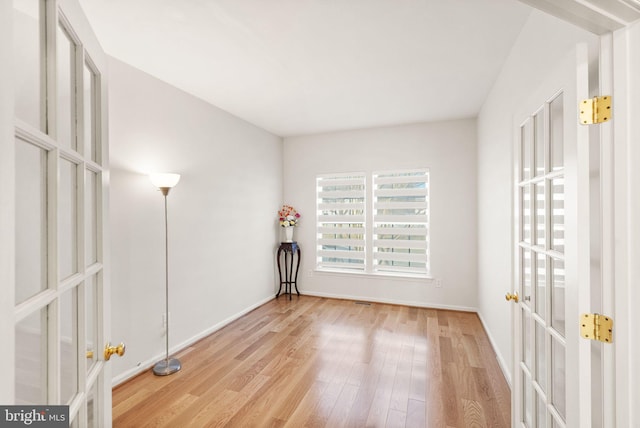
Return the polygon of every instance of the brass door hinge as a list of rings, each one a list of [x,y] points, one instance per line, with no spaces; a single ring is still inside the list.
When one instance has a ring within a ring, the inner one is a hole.
[[[609,121],[611,118],[611,96],[603,96],[581,101],[579,106],[580,116],[580,123],[584,125],[593,124],[597,124]]]
[[[582,314],[580,321],[581,325],[580,329],[582,337],[587,339],[596,340],[607,343],[612,343],[612,333],[613,321],[610,317],[599,314]]]

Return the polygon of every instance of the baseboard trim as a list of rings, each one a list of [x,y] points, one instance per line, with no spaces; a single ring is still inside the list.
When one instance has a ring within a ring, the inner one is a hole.
[[[503,375],[508,384],[510,389],[512,389],[512,381],[511,374],[502,355],[499,351],[497,346],[489,330],[485,321],[480,312],[476,312],[481,322],[482,326],[486,333],[495,355]]]
[[[371,302],[418,307],[469,312],[477,313],[477,309],[478,308],[452,305],[444,305],[427,302],[409,301],[384,298],[378,298],[358,296],[342,295],[304,290],[300,293],[302,294],[311,296],[345,300],[350,300]]]
[[[170,348],[170,354],[180,357],[179,353],[198,341],[210,335],[257,308],[274,299],[273,295],[270,296],[225,319],[200,333]],[[152,367],[159,361],[165,357],[165,353],[163,352],[140,363],[135,367],[120,374],[112,379],[112,388],[115,387],[148,370]]]

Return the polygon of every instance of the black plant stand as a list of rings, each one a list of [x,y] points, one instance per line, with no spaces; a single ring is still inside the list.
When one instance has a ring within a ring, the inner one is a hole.
[[[280,283],[278,292],[275,297],[278,298],[282,290],[282,286],[284,285],[284,294],[288,294],[291,301],[292,285],[294,286],[298,297],[300,294],[297,287],[297,279],[300,262],[300,258],[301,252],[297,242],[293,242],[282,242],[279,247],[277,253],[277,261]],[[284,252],[284,279],[281,264],[281,256]],[[297,262],[294,270],[294,260],[297,256]]]

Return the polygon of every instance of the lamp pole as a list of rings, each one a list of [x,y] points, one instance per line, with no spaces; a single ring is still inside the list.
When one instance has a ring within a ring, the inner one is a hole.
[[[166,349],[165,358],[154,365],[153,372],[155,375],[162,376],[173,374],[181,369],[181,362],[176,358],[169,358],[169,267],[168,220],[167,197],[171,189],[179,180],[180,176],[176,174],[155,174],[151,176],[152,182],[157,186],[163,195],[164,199],[165,235],[165,341]]]

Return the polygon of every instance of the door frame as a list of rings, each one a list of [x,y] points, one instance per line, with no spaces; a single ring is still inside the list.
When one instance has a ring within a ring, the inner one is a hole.
[[[14,161],[15,155],[14,130],[14,105],[13,72],[12,67],[0,67],[0,237],[0,303],[0,314],[14,314],[15,292],[14,288],[15,276],[15,216],[14,210],[15,196],[15,178]],[[1,1],[0,6],[0,64],[12,64],[13,12],[13,2]],[[15,343],[15,328],[13,319],[9,317],[0,317],[0,337],[8,343]],[[14,396],[14,382],[0,382],[0,403],[11,403]],[[0,352],[0,367],[15,367],[15,356],[13,352]]]
[[[640,172],[636,166],[640,164],[640,122],[631,118],[640,117],[640,54],[640,5],[634,5],[631,1],[589,0],[519,0],[529,5],[601,36],[602,44],[600,70],[600,83],[602,90],[610,90],[613,97],[614,120],[611,125],[601,127],[600,134],[601,140],[606,147],[607,165],[610,171],[603,171],[603,185],[602,192],[604,205],[603,216],[603,284],[605,291],[603,306],[604,310],[612,309],[614,314],[614,346],[604,350],[604,368],[615,373],[610,381],[605,381],[602,393],[614,398],[605,399],[605,426],[634,426],[640,423],[640,410],[632,404],[640,401],[640,369],[630,362],[640,360],[640,329],[632,330],[634,308],[640,307],[640,290],[634,286],[634,280],[640,277]]]
[[[614,249],[615,254],[614,273],[616,284],[614,304],[616,316],[614,329],[616,378],[616,415],[620,427],[640,423],[640,410],[630,404],[640,402],[640,369],[630,362],[640,360],[640,329],[632,330],[631,314],[640,304],[640,288],[633,286],[633,278],[640,278],[640,263],[629,263],[640,259],[640,170],[633,167],[640,164],[640,122],[628,119],[640,116],[640,56],[632,56],[630,52],[640,52],[640,21],[636,20],[629,23],[619,23],[620,27],[613,32],[613,98],[615,117],[613,124],[614,134],[614,179],[617,184],[614,190]],[[0,67],[0,165],[0,237],[0,284],[14,284],[15,244],[13,235],[15,220],[12,207],[15,196],[13,162],[8,161],[14,157],[13,143],[14,131],[12,69],[8,67]],[[590,9],[594,12],[591,18],[573,17],[565,10],[549,10],[549,2],[545,0],[521,0],[534,7],[588,29],[598,28],[607,31],[598,21],[598,17],[607,16],[593,5]],[[12,52],[12,2],[0,2],[0,62],[4,64],[10,63]],[[0,289],[0,313],[13,313],[14,303],[14,287],[6,286]],[[0,318],[0,336],[10,343],[15,341],[13,322],[6,323]],[[9,403],[14,393],[13,382],[0,382],[0,402]],[[0,356],[0,367],[14,367],[14,353],[2,352]],[[572,0],[563,2],[578,5],[584,9],[586,3]],[[105,244],[108,249],[108,225],[105,225]],[[103,191],[108,185],[108,176],[103,182]],[[106,265],[110,254],[104,254]],[[106,135],[107,130],[103,128],[102,133]],[[106,87],[102,94],[106,97]],[[110,377],[105,372],[105,380]]]
[[[640,292],[636,283],[640,277],[640,191],[640,173],[637,167],[640,163],[640,122],[632,119],[640,116],[640,54],[640,21],[637,21],[613,33],[613,104],[615,118],[613,130],[614,158],[614,218],[613,249],[614,253],[615,297],[614,339],[616,346],[615,358],[616,374],[616,413],[618,426],[636,426],[640,421],[640,410],[633,404],[640,402],[640,370],[633,362],[640,360],[640,331],[631,327],[636,323],[632,315],[640,305]]]

